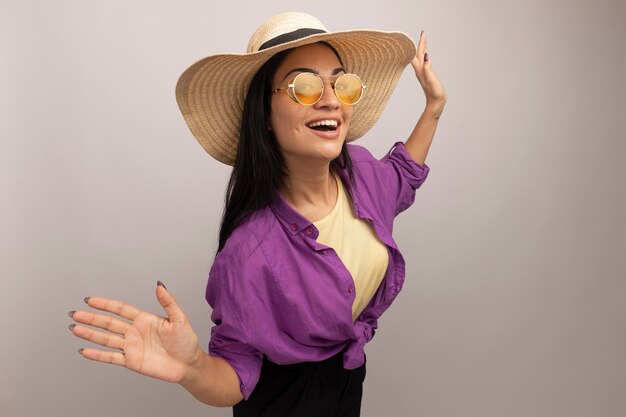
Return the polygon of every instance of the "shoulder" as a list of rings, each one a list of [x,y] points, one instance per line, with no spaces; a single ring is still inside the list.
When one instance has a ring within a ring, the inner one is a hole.
[[[387,169],[387,165],[385,159],[378,159],[366,148],[364,146],[352,144],[347,144],[346,147],[352,163],[352,167],[356,183],[357,182],[371,182],[372,177],[378,177],[384,174]]]
[[[262,242],[270,237],[273,230],[276,230],[277,224],[277,220],[269,206],[254,212],[248,215],[242,223],[231,233],[222,249],[216,257],[216,261],[221,260],[226,260],[238,262],[249,259],[260,249]]]
[[[387,153],[380,159],[374,157],[367,149],[362,146],[350,144],[346,146],[351,159],[356,170],[362,169],[366,167],[372,168],[378,171],[387,171],[396,175],[398,171],[410,177],[417,177],[423,180],[427,175],[429,171],[429,167],[425,164],[419,164],[412,159],[403,142],[397,142],[392,145]]]
[[[387,153],[380,159],[375,158],[366,148],[358,145],[346,145],[353,164],[355,191],[363,198],[371,202],[385,212],[386,218],[391,219],[413,203],[416,189],[424,182],[430,169],[426,164],[420,165],[413,160],[402,142],[397,142],[392,145]]]
[[[216,255],[210,269],[205,296],[210,305],[214,306],[222,299],[243,301],[254,299],[254,294],[260,288],[265,287],[267,282],[266,278],[273,275],[273,269],[268,258],[268,240],[272,239],[272,229],[277,229],[275,224],[276,220],[270,209],[262,209],[253,213],[240,225],[230,235],[221,251]]]
[[[352,144],[346,144],[346,148],[353,162],[371,162],[378,161],[371,153],[368,149],[360,145]]]
[[[358,162],[374,162],[379,163],[392,162],[396,160],[410,161],[417,165],[420,165],[412,160],[403,142],[400,141],[393,144],[385,155],[381,158],[374,157],[368,149],[362,146],[354,144],[347,144],[346,147],[351,159]]]

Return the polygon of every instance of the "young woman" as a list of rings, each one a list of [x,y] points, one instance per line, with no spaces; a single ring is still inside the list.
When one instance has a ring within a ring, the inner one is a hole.
[[[119,301],[95,297],[85,299],[89,306],[124,318],[84,311],[69,312],[75,322],[92,326],[70,325],[74,335],[113,350],[80,349],[84,358],[120,365],[145,375],[181,384],[202,402],[216,406],[233,406],[234,416],[359,416],[365,369],[364,345],[372,339],[379,318],[396,297],[404,281],[404,260],[391,235],[393,219],[412,204],[416,189],[426,180],[429,169],[424,161],[448,97],[426,54],[426,38],[422,32],[417,48],[405,34],[373,31],[349,31],[329,33],[317,19],[303,13],[285,13],[269,19],[253,34],[246,54],[218,55],[200,60],[184,72],[177,85],[177,101],[193,135],[211,156],[233,166],[219,238],[219,248],[210,272],[206,297],[212,308],[213,326],[208,354],[202,350],[184,312],[160,281],[155,292],[168,317],[161,317]],[[380,161],[360,146],[348,144],[368,131],[379,117],[402,72],[410,61],[426,96],[426,108],[406,143],[396,143]]]

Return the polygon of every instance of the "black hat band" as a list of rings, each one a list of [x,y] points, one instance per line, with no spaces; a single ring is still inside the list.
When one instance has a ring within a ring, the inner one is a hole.
[[[311,35],[323,33],[327,33],[326,31],[319,29],[306,28],[302,28],[291,32],[280,35],[265,42],[259,47],[259,51],[272,47],[285,43],[306,37]]]

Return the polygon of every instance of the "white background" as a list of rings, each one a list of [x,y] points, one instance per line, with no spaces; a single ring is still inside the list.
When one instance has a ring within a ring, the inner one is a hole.
[[[67,311],[85,308],[82,297],[99,295],[120,299],[161,314],[154,295],[156,280],[162,280],[187,311],[206,349],[211,324],[203,290],[213,257],[229,168],[209,158],[187,129],[174,99],[174,86],[181,72],[204,55],[244,51],[250,34],[268,16],[293,9],[317,15],[331,31],[358,28],[404,31],[416,40],[423,29],[427,33],[431,59],[450,96],[427,161],[432,170],[413,207],[397,219],[395,236],[409,264],[403,292],[381,320],[375,339],[367,346],[368,366],[362,416],[556,417],[623,416],[626,409],[626,216],[625,39],[626,7],[622,0],[580,1],[325,1],[295,4],[291,1],[241,2],[179,1],[1,1],[0,8],[0,242],[0,414],[4,417],[77,416],[229,416],[231,409],[213,409],[198,402],[182,388],[81,358],[76,351],[87,344],[69,334]],[[407,68],[380,122],[359,142],[381,157],[394,142],[406,139],[424,106],[424,96],[411,68]]]

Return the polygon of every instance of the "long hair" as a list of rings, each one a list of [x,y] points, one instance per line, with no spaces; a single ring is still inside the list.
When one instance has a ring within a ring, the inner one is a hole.
[[[226,192],[225,205],[220,229],[218,253],[222,250],[229,236],[252,212],[265,207],[277,200],[279,190],[283,185],[288,172],[275,135],[268,129],[271,107],[271,95],[273,78],[278,68],[291,49],[276,54],[259,69],[251,82],[244,104],[238,149]],[[330,163],[332,170],[347,169],[351,180],[353,179],[352,163],[344,142],[340,155]],[[328,44],[323,43],[331,48],[341,63],[341,59],[334,48]]]

